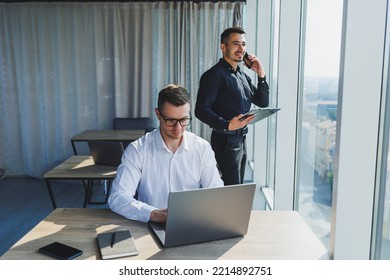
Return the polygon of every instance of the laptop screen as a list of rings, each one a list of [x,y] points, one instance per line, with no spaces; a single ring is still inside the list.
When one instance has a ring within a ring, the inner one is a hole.
[[[116,168],[121,162],[121,158],[124,150],[122,142],[116,141],[102,141],[88,141],[88,145],[94,162],[97,165],[115,166]]]

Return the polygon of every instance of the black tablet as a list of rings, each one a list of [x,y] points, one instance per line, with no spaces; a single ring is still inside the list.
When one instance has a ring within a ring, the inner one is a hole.
[[[275,113],[281,109],[279,108],[258,108],[256,109],[250,110],[250,111],[243,115],[240,119],[241,120],[245,119],[246,117],[254,115],[256,117],[249,123],[252,124],[261,120]]]

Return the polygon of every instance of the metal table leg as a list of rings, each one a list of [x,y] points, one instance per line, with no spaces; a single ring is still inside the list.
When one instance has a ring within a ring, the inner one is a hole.
[[[50,197],[53,208],[54,209],[58,208],[56,206],[56,205],[53,193],[51,187],[50,181],[49,179],[45,179],[48,190]]]

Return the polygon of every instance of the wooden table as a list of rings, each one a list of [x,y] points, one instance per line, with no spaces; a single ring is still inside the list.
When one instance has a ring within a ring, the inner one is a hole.
[[[204,259],[208,260],[221,259],[233,259],[293,260],[328,259],[328,253],[326,249],[297,212],[293,211],[252,211],[248,233],[244,237],[240,237],[177,247],[169,248],[161,248],[150,232],[146,223],[128,220],[112,212],[108,209],[84,208],[57,208],[53,212],[22,238],[10,249],[0,259],[29,260],[39,259],[43,260],[51,258],[36,252],[39,248],[55,241],[61,242],[80,249],[85,253],[76,259],[87,259],[92,260],[101,259],[96,239],[97,233],[122,229],[129,229],[134,237],[137,246],[140,252],[137,256],[127,257],[127,259],[171,260],[178,259],[183,260]]]
[[[86,192],[84,202],[84,207],[86,207],[91,190],[93,182],[93,180],[108,180],[111,185],[111,180],[115,178],[117,167],[99,165],[95,165],[91,156],[73,156],[68,159],[51,170],[47,172],[44,176],[46,183],[53,207],[55,210],[56,206],[55,199],[52,191],[51,180],[82,180],[84,184],[87,179],[87,184],[83,186],[85,186]]]
[[[145,130],[87,130],[71,138],[71,142],[73,150],[75,155],[77,155],[77,152],[75,142],[86,142],[94,140],[105,141],[133,141],[139,138],[145,134]]]

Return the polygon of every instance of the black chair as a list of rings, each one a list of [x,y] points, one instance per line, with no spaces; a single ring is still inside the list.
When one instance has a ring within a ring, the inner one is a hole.
[[[147,127],[145,130],[145,134],[152,131],[156,129],[155,127]]]
[[[116,130],[123,130],[130,129],[141,130],[145,130],[145,134],[151,126],[151,119],[148,117],[125,118],[116,117],[113,120],[113,129]],[[123,141],[123,147],[126,148],[129,144],[132,141]]]
[[[121,118],[117,117],[113,119],[113,129],[116,130],[135,129],[145,129],[151,126],[151,119],[147,117],[127,118]]]

